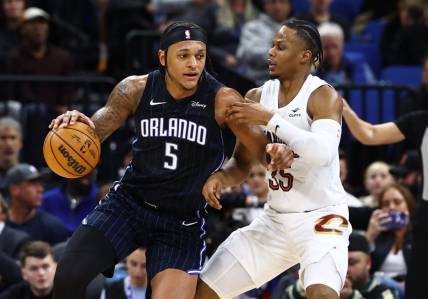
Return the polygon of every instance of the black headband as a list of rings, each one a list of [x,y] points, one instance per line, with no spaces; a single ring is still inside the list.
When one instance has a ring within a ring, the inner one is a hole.
[[[197,28],[178,27],[163,35],[160,42],[160,50],[167,50],[169,46],[173,44],[178,42],[191,40],[196,41],[200,41],[206,44],[207,40],[205,33],[201,29]]]

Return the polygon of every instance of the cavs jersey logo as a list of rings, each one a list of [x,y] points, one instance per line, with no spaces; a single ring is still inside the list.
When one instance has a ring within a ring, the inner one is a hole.
[[[347,219],[340,215],[333,214],[329,214],[322,217],[317,220],[315,225],[314,228],[316,233],[326,234],[341,235],[342,235],[345,230],[347,229],[349,224]]]
[[[185,37],[188,41],[191,37],[190,34],[190,31],[189,30],[185,30],[184,34],[185,32]]]

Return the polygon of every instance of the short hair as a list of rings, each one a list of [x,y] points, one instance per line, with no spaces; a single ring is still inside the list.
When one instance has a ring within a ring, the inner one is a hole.
[[[312,54],[312,63],[316,68],[323,63],[323,52],[321,42],[320,35],[316,27],[313,23],[307,21],[294,18],[291,18],[283,23],[283,25],[292,29],[296,30],[297,34],[306,44],[306,45]]]
[[[7,116],[8,117],[1,117],[0,120],[0,129],[7,128],[13,128],[18,131],[21,136],[22,136],[22,127],[20,123],[15,119],[11,117]]]
[[[33,257],[37,258],[42,259],[50,255],[53,259],[53,254],[51,246],[47,243],[43,241],[33,241],[24,245],[19,254],[19,259],[21,263],[22,268],[23,267],[25,266],[25,262],[27,257]]]
[[[338,24],[330,22],[325,22],[318,26],[318,30],[321,37],[326,36],[333,36],[338,37],[342,40],[344,40],[344,33],[342,29]]]

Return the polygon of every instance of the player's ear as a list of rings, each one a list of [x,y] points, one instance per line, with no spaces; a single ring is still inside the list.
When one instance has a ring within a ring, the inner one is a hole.
[[[310,50],[304,50],[303,52],[302,50],[301,60],[302,64],[310,63],[311,62],[312,54]]]
[[[159,50],[158,53],[158,58],[160,63],[164,68],[166,64],[166,58],[165,51],[163,50]]]

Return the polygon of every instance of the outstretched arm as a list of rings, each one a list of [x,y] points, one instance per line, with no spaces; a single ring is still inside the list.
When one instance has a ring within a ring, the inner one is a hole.
[[[385,144],[396,143],[401,141],[405,139],[405,137],[398,128],[395,123],[391,122],[380,124],[374,125],[367,122],[359,118],[358,116],[352,109],[347,102],[343,98],[343,116],[346,123],[351,132],[356,138],[360,142],[367,145],[380,145]]]
[[[308,113],[313,120],[310,131],[304,130],[297,127],[290,122],[283,118],[277,113],[268,110],[258,103],[248,101],[247,103],[237,103],[229,110],[229,118],[235,119],[243,123],[258,124],[264,125],[290,146],[293,151],[308,162],[317,165],[328,165],[337,153],[341,131],[341,127],[340,123],[342,110],[342,103],[336,92],[331,88],[327,86],[322,86],[313,92],[310,97],[308,103]]]
[[[94,128],[101,141],[103,141],[122,125],[130,115],[135,112],[144,90],[147,76],[132,76],[124,79],[113,89],[105,106],[96,111],[91,118],[76,110],[66,112],[52,121],[49,127],[55,129],[65,127],[73,124],[78,121],[84,122]]]

